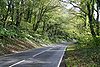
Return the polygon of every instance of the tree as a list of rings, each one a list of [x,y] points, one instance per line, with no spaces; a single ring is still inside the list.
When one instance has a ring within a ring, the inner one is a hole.
[[[37,30],[39,26],[40,22],[44,22],[44,24],[45,26],[45,21],[43,19],[43,18],[48,16],[46,16],[47,14],[48,13],[53,10],[57,8],[58,7],[59,7],[58,3],[57,5],[51,4],[54,2],[52,0],[44,1],[45,0],[40,0],[37,11],[34,12],[34,16],[35,20],[34,18],[35,22],[33,25],[33,30],[36,31],[37,31]],[[55,0],[55,1],[56,1],[57,0]]]
[[[91,32],[91,34],[93,37],[96,37],[97,35],[99,35],[99,12],[98,11],[99,11],[99,6],[98,5],[99,5],[99,3],[98,0],[70,0],[69,3],[75,8],[78,8],[79,10],[78,12],[80,12],[80,14],[81,16],[80,17],[82,17],[86,23],[88,21],[89,24],[89,27],[90,27],[90,32]],[[97,13],[97,18],[95,20],[94,17],[96,16],[94,14],[95,9]],[[97,7],[95,8],[95,4],[97,4]],[[96,27],[96,30],[95,30],[95,27]],[[78,13],[79,14],[79,13]],[[87,18],[88,17],[88,18]],[[86,24],[85,24],[86,25]],[[96,26],[95,26],[96,25]]]
[[[99,15],[100,5],[100,1],[98,0],[96,1],[97,7],[95,8],[97,8],[96,12],[97,12],[96,25],[96,30],[98,37],[99,35],[99,26],[100,28],[99,19]]]

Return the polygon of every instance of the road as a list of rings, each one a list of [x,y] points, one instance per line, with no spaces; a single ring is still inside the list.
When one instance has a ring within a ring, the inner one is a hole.
[[[61,44],[54,46],[50,47],[46,47],[42,48],[34,49],[19,53],[15,54],[2,57],[0,57],[0,67],[59,67],[64,54],[64,49],[65,51],[66,46],[62,44]]]

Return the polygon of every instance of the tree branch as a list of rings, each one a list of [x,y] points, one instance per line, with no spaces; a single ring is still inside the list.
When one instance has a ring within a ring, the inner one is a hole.
[[[86,14],[89,14],[87,13],[83,10],[83,9],[78,6],[75,6],[71,1],[70,4],[74,7],[78,8],[83,12]]]

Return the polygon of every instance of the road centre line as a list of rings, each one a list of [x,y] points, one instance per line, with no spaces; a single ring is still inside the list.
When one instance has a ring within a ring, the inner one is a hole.
[[[21,63],[25,61],[26,60],[22,60],[18,62],[9,66],[10,67],[12,67]]]
[[[33,58],[43,53],[52,49],[54,48],[50,48],[46,50],[41,52],[34,55],[33,54]]]
[[[41,54],[54,48],[55,47],[51,48],[50,48],[44,51],[41,51],[41,52],[34,55],[33,54],[33,58]],[[9,66],[10,67],[16,66],[17,65],[25,61],[26,60],[22,60]]]

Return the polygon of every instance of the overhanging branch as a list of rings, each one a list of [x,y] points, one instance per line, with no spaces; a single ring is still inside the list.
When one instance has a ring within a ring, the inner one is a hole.
[[[75,6],[71,1],[70,3],[73,7],[78,8],[83,12],[86,14],[89,14],[85,12],[81,7],[77,6]]]

